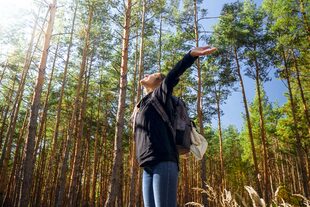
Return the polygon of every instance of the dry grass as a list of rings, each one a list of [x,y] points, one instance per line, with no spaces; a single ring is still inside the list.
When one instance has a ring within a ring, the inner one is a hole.
[[[206,183],[205,189],[199,188],[194,188],[192,189],[203,194],[208,194],[208,200],[213,203],[213,207],[217,206],[226,207],[239,207],[244,206],[249,207],[247,206],[260,207],[267,207],[265,202],[251,186],[245,186],[245,189],[249,196],[251,203],[246,203],[242,199],[242,205],[238,204],[234,197],[232,193],[226,189],[218,195],[218,193],[210,186]],[[298,194],[292,194],[287,191],[283,186],[279,186],[274,194],[272,199],[272,203],[269,207],[310,207],[310,201],[302,195]],[[193,206],[204,207],[203,205],[197,202],[189,202],[184,205],[189,206]]]

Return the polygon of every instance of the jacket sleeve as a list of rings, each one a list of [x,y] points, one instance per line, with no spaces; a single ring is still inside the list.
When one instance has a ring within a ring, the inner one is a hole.
[[[174,69],[170,70],[166,77],[161,84],[159,88],[158,88],[154,91],[155,95],[162,103],[162,104],[166,105],[167,99],[167,98],[172,96],[173,89],[177,84],[181,75],[191,66],[198,57],[192,57],[189,52],[172,68]]]

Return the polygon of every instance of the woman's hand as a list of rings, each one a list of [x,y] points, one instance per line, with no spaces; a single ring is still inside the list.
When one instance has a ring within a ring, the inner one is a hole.
[[[191,56],[195,57],[208,55],[212,53],[217,50],[217,48],[208,46],[203,46],[205,47],[197,47],[191,50],[190,53]]]

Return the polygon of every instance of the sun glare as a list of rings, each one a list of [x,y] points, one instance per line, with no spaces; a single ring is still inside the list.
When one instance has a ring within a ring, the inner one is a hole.
[[[6,27],[11,24],[15,21],[20,18],[22,18],[22,14],[32,10],[33,4],[33,0],[0,0],[0,28]]]

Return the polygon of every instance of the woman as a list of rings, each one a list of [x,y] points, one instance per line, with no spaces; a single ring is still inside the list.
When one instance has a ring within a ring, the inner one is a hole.
[[[198,57],[210,54],[217,49],[207,46],[205,47],[198,47],[193,49],[183,57],[166,76],[166,77],[160,73],[155,73],[144,77],[140,82],[142,86],[146,89],[147,94],[137,105],[134,112],[134,127],[136,147],[136,155],[140,167],[143,167],[143,180],[142,184],[144,205],[146,207],[174,207],[178,204],[176,200],[177,196],[178,166],[178,153],[171,132],[166,124],[150,102],[154,94],[159,101],[171,120],[172,114],[172,106],[171,99],[173,88],[177,85],[180,76],[184,73],[186,69],[190,67]]]

